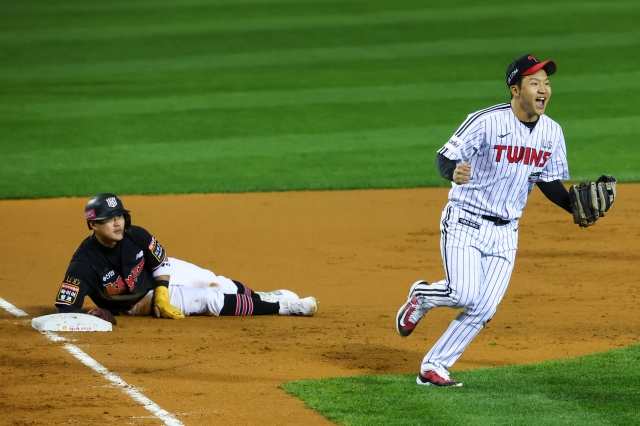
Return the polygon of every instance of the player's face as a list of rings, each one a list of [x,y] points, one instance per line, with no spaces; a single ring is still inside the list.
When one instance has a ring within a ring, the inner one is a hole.
[[[108,219],[92,221],[95,235],[99,242],[108,247],[113,247],[119,241],[123,239],[125,222],[123,214]]]
[[[542,69],[533,74],[523,77],[522,81],[522,85],[519,89],[515,85],[516,93],[514,93],[514,98],[522,112],[524,112],[528,118],[527,122],[537,120],[539,116],[543,115],[552,93],[548,77],[545,70]]]

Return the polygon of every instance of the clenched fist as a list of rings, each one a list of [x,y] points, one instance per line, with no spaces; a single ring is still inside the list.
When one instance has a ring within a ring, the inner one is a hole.
[[[471,173],[471,166],[469,162],[458,163],[455,170],[453,174],[453,180],[456,184],[461,185],[465,184],[470,181]]]

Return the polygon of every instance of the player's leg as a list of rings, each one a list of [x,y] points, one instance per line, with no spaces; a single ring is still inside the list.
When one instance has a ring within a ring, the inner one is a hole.
[[[422,307],[429,309],[436,307],[449,307],[456,308],[469,306],[476,299],[482,277],[481,259],[483,254],[485,242],[491,238],[492,229],[467,219],[468,214],[462,210],[448,205],[443,212],[440,226],[441,232],[440,247],[445,273],[445,279],[437,282],[420,284],[415,287],[414,292]]]
[[[175,284],[169,286],[170,303],[186,315],[225,315],[238,316],[275,314],[286,315],[311,316],[317,312],[317,302],[315,298],[311,297],[289,301],[265,301],[256,293],[247,291],[240,294],[226,294],[216,287],[192,287]]]
[[[254,293],[250,295],[239,294],[235,295],[224,294],[224,305],[219,315],[243,316],[250,315],[260,315],[277,314],[287,316],[291,315],[298,316],[311,316],[317,312],[317,302],[315,298],[309,297],[302,299],[279,301],[265,301],[258,295]]]
[[[445,332],[423,359],[421,370],[425,372],[436,369],[447,369],[454,364],[466,348],[495,313],[498,305],[506,292],[513,268],[515,259],[515,249],[504,254],[484,256],[482,262],[483,279],[477,299],[456,317]]]
[[[248,286],[238,281],[230,279],[220,275],[216,275],[213,271],[202,268],[194,264],[175,258],[169,258],[171,269],[171,274],[170,285],[176,284],[193,287],[215,287],[220,289],[223,293],[232,295],[239,294],[245,294],[249,295],[255,293],[259,295],[261,299],[269,302],[280,301],[299,300],[298,295],[291,291],[283,289],[266,292],[255,292]]]
[[[399,309],[396,319],[397,332],[404,337],[410,335],[427,311],[436,307],[450,307],[455,308],[469,306],[477,296],[479,285],[482,278],[481,261],[482,251],[477,247],[482,246],[482,238],[487,238],[487,228],[470,226],[459,221],[462,211],[448,205],[443,213],[440,227],[441,231],[440,247],[445,271],[445,279],[434,283],[419,281],[413,284],[410,290],[407,302]]]
[[[170,285],[176,284],[189,287],[210,287],[220,289],[223,293],[232,294],[236,294],[238,290],[238,286],[230,279],[220,275],[216,275],[213,271],[202,268],[194,264],[175,258],[169,258],[169,262],[171,266]]]

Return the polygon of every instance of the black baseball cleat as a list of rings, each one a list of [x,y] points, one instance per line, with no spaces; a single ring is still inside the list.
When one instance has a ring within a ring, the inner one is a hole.
[[[396,327],[399,334],[403,337],[407,337],[413,332],[419,321],[423,318],[427,311],[428,310],[421,308],[418,302],[417,297],[414,293],[416,286],[420,284],[429,284],[425,281],[421,280],[414,283],[411,288],[409,293],[408,300],[398,311],[396,321]]]

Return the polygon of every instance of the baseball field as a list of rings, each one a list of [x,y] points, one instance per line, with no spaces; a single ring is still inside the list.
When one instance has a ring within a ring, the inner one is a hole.
[[[0,424],[263,425],[468,425],[640,424],[640,328],[637,250],[640,226],[634,219],[640,209],[640,55],[640,3],[633,1],[548,1],[527,5],[504,1],[302,0],[176,0],[16,1],[0,1],[0,374]],[[404,340],[395,331],[395,314],[416,279],[438,280],[445,276],[439,250],[439,222],[449,185],[434,168],[435,154],[469,113],[510,99],[503,75],[509,62],[527,52],[559,63],[547,112],[564,129],[572,183],[610,173],[620,180],[615,207],[593,227],[582,229],[534,188],[521,220],[518,257],[511,284],[495,316],[451,370],[465,386],[454,390],[415,386],[421,359],[458,311],[431,311],[412,335]],[[55,340],[31,328],[31,318],[57,312],[53,303],[73,251],[88,234],[82,210],[89,197],[102,192],[118,193],[136,223],[152,232],[171,255],[241,281],[257,291],[286,288],[321,301],[315,317],[189,317],[183,321],[120,316],[112,333],[57,333],[66,340]]]

